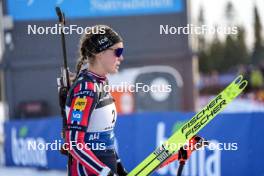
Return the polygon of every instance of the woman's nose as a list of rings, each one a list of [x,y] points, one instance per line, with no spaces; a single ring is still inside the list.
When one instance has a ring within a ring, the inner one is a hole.
[[[119,57],[119,61],[123,61],[124,59],[123,55],[122,55]]]

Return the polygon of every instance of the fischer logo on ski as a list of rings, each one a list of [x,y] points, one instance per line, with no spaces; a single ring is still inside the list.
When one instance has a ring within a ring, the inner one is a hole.
[[[207,106],[205,110],[204,109],[199,113],[191,119],[191,121],[187,123],[182,127],[181,131],[185,134],[185,138],[188,139],[188,136],[195,133],[209,120],[214,117],[214,115],[219,113],[219,112],[225,104],[226,106],[227,104],[226,100],[223,99],[221,95],[219,95],[216,99],[216,100],[212,102]],[[218,104],[216,103],[221,102]],[[200,120],[200,121],[197,120],[201,119]],[[194,126],[192,125],[195,124]],[[208,115],[207,113],[208,111]]]

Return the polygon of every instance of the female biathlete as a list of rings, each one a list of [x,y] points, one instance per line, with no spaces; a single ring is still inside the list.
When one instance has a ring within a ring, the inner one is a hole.
[[[108,84],[107,75],[118,72],[119,66],[123,60],[122,51],[123,53],[123,39],[111,28],[104,25],[96,25],[84,34],[80,42],[80,57],[77,63],[77,73],[75,81],[73,83],[67,96],[66,105],[67,123],[66,138],[66,142],[69,146],[69,151],[72,156],[72,160],[69,168],[71,176],[95,176],[99,175],[106,176],[117,175],[122,176],[127,174],[118,157],[114,145],[114,137],[115,139],[114,129],[117,115],[115,105],[111,94],[102,87]]]

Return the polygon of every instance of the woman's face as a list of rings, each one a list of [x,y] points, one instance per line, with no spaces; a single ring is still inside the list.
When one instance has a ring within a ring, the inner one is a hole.
[[[106,50],[98,54],[98,58],[96,59],[104,70],[104,71],[106,74],[110,74],[117,73],[119,69],[119,66],[123,60],[123,55],[119,56],[121,57],[116,56],[116,49],[124,48],[123,47],[123,43],[121,42],[112,46]]]

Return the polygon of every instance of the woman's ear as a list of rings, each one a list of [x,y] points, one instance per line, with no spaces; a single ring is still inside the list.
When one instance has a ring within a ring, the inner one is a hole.
[[[102,57],[105,51],[103,51],[101,52],[96,54],[95,57],[95,62],[97,60],[101,60]]]

